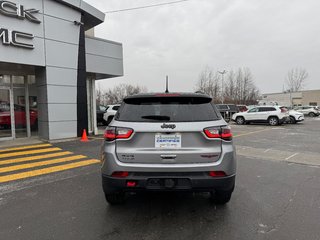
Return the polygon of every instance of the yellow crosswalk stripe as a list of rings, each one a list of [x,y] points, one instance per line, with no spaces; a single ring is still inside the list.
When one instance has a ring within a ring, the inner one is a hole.
[[[74,153],[66,151],[65,152],[61,152],[49,154],[38,155],[34,156],[18,158],[7,160],[0,160],[0,166],[3,165],[9,164],[18,163],[29,161],[33,161],[50,158],[64,156],[69,155]]]
[[[17,156],[19,156],[33,154],[43,153],[48,152],[52,152],[62,150],[59,148],[44,148],[46,149],[41,149],[26,151],[18,152],[14,152],[10,153],[0,154],[0,159],[3,158]]]
[[[45,147],[49,147],[53,145],[50,144],[41,144],[37,145],[31,145],[19,147],[14,148],[0,149],[0,153],[4,152],[15,151],[29,149],[38,148]]]
[[[37,176],[52,173],[66,170],[79,167],[95,164],[100,162],[99,160],[93,159],[89,159],[91,160],[82,161],[63,165],[57,166],[41,169],[14,174],[9,175],[5,176],[0,176],[0,183],[1,183],[22,179]]]
[[[22,164],[13,166],[0,168],[0,173],[10,172],[18,170],[27,169],[41,166],[50,165],[58,163],[69,162],[69,161],[78,160],[86,158],[86,156],[80,155],[76,155],[74,156],[63,158],[54,159],[45,161],[38,162],[26,164]]]

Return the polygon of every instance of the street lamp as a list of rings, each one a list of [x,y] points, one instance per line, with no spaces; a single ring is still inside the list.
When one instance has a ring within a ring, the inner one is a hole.
[[[222,76],[222,83],[221,86],[222,84],[221,94],[222,96],[221,101],[223,105],[224,101],[224,74],[225,74],[228,72],[225,70],[221,71],[218,71],[218,74],[219,72]]]

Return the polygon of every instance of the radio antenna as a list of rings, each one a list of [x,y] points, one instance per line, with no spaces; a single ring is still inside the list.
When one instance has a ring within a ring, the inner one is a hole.
[[[166,89],[165,93],[169,93],[168,86],[168,76],[166,76]]]

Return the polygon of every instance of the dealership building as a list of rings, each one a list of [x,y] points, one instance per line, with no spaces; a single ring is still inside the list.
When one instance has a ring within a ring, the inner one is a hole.
[[[320,90],[300,90],[302,91],[292,92],[274,93],[270,93],[264,94],[263,93],[261,102],[275,102],[279,104],[279,105],[290,106],[309,106],[307,105],[315,106],[319,106],[320,104]]]
[[[93,28],[104,22],[105,14],[81,0],[10,0],[0,2],[0,141],[34,137],[47,141],[79,137],[84,129],[93,134],[97,133],[95,84],[96,80],[118,77],[123,75],[123,59],[122,44],[107,40],[94,37]]]

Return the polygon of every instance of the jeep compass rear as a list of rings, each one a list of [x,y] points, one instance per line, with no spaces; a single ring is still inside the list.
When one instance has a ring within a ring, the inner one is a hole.
[[[111,204],[122,203],[125,199],[125,192],[150,191],[193,191],[210,192],[212,200],[216,203],[223,204],[229,201],[235,185],[236,163],[235,151],[232,141],[232,135],[231,130],[212,103],[212,99],[208,95],[193,93],[160,93],[158,94],[140,94],[125,98],[114,119],[106,129],[104,136],[102,163],[102,178],[103,188],[107,201]]]

